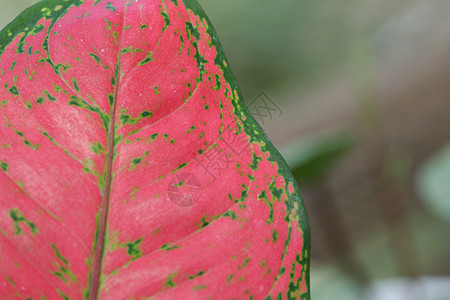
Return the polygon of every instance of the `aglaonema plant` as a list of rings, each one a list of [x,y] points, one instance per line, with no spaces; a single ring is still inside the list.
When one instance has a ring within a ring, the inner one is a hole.
[[[306,216],[297,185],[286,164],[248,112],[212,25],[196,0],[44,0],[27,10],[0,32],[0,299],[309,299],[309,230]]]

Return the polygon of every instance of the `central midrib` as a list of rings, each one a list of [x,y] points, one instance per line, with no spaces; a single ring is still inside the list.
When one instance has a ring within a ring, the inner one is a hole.
[[[102,273],[102,266],[105,247],[106,230],[108,219],[112,180],[112,172],[114,157],[115,140],[116,110],[116,106],[121,78],[120,62],[121,56],[121,43],[124,30],[125,14],[125,10],[123,11],[122,32],[119,38],[117,63],[114,76],[115,80],[114,95],[110,116],[110,120],[107,135],[107,150],[104,192],[101,201],[99,211],[100,217],[96,237],[94,255],[89,286],[89,300],[97,300],[100,287],[100,281]]]
[[[116,102],[118,90],[118,82],[117,80],[114,95],[114,101],[112,106],[111,119],[109,125],[107,142],[108,140],[107,151],[107,155],[104,192],[101,201],[99,210],[100,218],[98,224],[98,228],[96,236],[94,257],[92,265],[89,300],[96,300],[98,295],[101,275],[102,271],[102,264],[105,245],[106,229],[109,212],[109,205],[111,192],[113,160],[115,143],[114,144],[115,136]],[[120,64],[120,55],[119,53],[118,68]],[[119,68],[117,73],[120,72]]]

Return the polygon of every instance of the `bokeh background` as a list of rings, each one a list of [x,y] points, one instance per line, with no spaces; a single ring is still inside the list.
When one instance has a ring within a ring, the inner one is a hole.
[[[313,300],[450,300],[450,1],[440,0],[343,0],[276,0],[199,0],[215,26],[249,107],[270,138],[286,159],[299,183],[310,219],[312,242],[311,284]],[[35,0],[1,0],[0,24],[2,28]]]

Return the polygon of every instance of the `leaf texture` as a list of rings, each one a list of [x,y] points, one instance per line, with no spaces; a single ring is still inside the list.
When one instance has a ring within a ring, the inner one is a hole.
[[[0,299],[309,299],[309,231],[306,215],[296,183],[284,161],[248,112],[212,25],[195,0],[45,0],[28,9],[0,33]]]

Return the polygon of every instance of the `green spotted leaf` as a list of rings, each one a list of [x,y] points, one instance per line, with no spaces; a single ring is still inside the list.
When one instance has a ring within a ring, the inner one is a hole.
[[[0,33],[0,298],[13,299],[309,299],[309,229],[302,201],[295,181],[286,164],[248,112],[212,25],[195,0],[44,0],[23,13]]]

